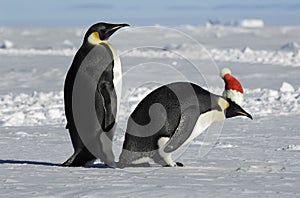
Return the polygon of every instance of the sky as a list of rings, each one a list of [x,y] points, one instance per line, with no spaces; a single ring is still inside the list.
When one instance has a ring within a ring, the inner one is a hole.
[[[208,19],[220,19],[225,21],[234,20],[238,20],[246,18],[254,18],[263,19],[266,25],[272,26],[275,25],[300,25],[300,1],[294,0],[251,0],[246,1],[238,0],[169,0],[110,0],[47,0],[0,0],[0,26],[85,26],[100,21],[113,22],[117,23],[122,22],[126,22],[136,26],[147,25],[167,25],[167,26],[188,24],[193,25],[204,25]]]

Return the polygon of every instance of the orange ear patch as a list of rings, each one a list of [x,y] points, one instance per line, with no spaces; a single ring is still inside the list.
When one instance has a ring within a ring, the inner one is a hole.
[[[98,45],[101,41],[100,37],[98,32],[93,32],[93,33],[89,35],[88,40],[88,42],[94,45]]]
[[[228,102],[224,99],[220,97],[218,100],[218,104],[221,108],[223,111],[229,107],[230,106],[229,102]]]

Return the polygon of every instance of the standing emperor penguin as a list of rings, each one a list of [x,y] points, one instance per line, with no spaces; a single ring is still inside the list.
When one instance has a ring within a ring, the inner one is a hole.
[[[122,168],[128,166],[150,166],[149,161],[153,161],[158,164],[169,167],[180,166],[184,164],[172,160],[171,154],[183,145],[188,143],[198,136],[208,127],[213,123],[229,118],[237,116],[246,116],[252,120],[252,116],[244,110],[237,104],[230,99],[225,97],[216,95],[211,93],[197,85],[187,82],[178,82],[162,86],[149,94],[140,102],[130,116],[128,120],[124,143],[122,152],[119,158],[118,167]]]
[[[62,164],[65,166],[84,166],[87,162],[98,158],[106,164],[112,166],[114,165],[114,155],[112,151],[112,140],[116,125],[117,110],[120,100],[122,81],[121,64],[116,52],[108,41],[109,37],[117,30],[129,24],[111,24],[102,22],[92,25],[85,34],[82,45],[76,54],[74,58],[65,80],[64,91],[64,95],[65,113],[67,121],[66,127],[69,131],[74,150],[74,154],[69,159]]]

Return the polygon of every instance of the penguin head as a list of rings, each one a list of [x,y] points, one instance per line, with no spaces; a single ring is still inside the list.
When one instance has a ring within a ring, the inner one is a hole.
[[[253,119],[252,116],[241,107],[230,99],[228,98],[226,98],[227,104],[226,102],[226,107],[224,109],[225,113],[225,117],[228,118],[234,117],[237,116],[245,116],[251,119]]]
[[[113,24],[101,22],[99,23],[97,23],[91,26],[86,33],[84,38],[84,42],[88,42],[95,45],[100,43],[102,41],[108,40],[111,35],[116,31],[121,28],[126,26],[130,26],[127,24]]]

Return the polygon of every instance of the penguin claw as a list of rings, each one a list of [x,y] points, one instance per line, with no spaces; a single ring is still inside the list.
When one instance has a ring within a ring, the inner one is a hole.
[[[176,166],[180,167],[184,167],[184,165],[180,162],[176,162]]]
[[[163,167],[184,167],[184,165],[183,164],[179,162],[175,162],[174,164],[168,164]]]

